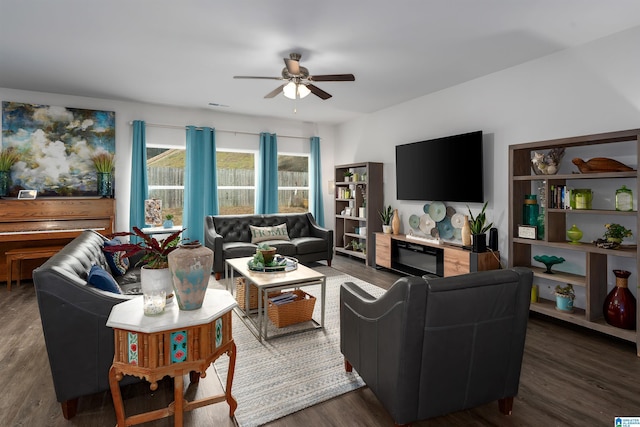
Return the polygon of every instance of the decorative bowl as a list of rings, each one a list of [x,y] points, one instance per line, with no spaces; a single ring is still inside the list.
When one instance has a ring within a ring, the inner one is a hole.
[[[543,273],[550,274],[554,274],[551,270],[551,269],[553,265],[561,263],[565,261],[565,259],[561,257],[552,256],[544,255],[536,255],[533,259],[545,265],[547,270]]]

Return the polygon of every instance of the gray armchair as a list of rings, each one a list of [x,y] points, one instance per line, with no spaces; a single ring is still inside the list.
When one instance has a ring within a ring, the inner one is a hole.
[[[527,325],[533,273],[525,267],[503,270],[486,271],[445,278],[407,277],[399,279],[384,295],[376,299],[353,283],[343,283],[340,294],[341,350],[345,359],[345,367],[348,372],[354,368],[388,411],[397,425],[406,425],[412,422],[478,406],[496,400],[502,413],[511,414],[513,399],[517,394]]]

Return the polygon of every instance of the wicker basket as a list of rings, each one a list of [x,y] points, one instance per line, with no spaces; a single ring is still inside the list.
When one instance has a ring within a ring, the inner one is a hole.
[[[279,328],[311,320],[316,299],[315,297],[300,290],[288,291],[296,294],[297,297],[295,301],[279,305],[273,304],[269,302],[267,312],[268,310],[268,315],[272,322]]]
[[[236,278],[236,300],[240,309],[245,310],[245,299],[246,283],[244,277]],[[251,285],[249,293],[249,310],[257,309],[258,304],[258,291],[256,285]]]

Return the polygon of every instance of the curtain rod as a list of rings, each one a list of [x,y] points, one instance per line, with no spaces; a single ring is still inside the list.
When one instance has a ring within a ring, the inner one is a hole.
[[[149,123],[145,122],[145,126],[162,128],[177,129],[186,129],[186,126],[173,125],[163,124]],[[226,130],[222,129],[214,128],[216,132],[230,133],[237,134],[252,135],[259,136],[260,133],[241,131]],[[311,137],[296,136],[275,134],[279,137],[286,138],[309,140]],[[197,130],[202,130],[202,127],[196,127]],[[133,125],[132,120],[128,125]]]

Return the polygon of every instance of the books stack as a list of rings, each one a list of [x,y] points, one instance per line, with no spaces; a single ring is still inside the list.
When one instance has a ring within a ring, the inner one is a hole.
[[[552,209],[571,209],[570,203],[571,195],[571,190],[565,185],[551,185],[548,203],[548,207]]]
[[[297,295],[291,292],[286,292],[268,299],[270,302],[276,305],[280,305],[296,301],[297,297]]]

